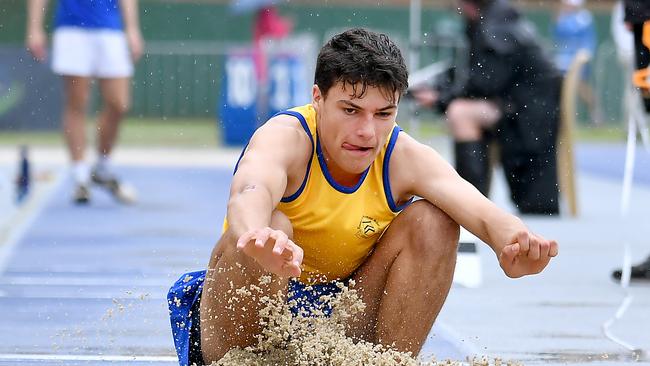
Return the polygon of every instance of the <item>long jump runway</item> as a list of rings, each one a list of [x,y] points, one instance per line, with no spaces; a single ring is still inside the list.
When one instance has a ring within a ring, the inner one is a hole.
[[[132,206],[119,205],[100,189],[94,189],[91,203],[86,206],[76,206],[70,202],[71,182],[63,178],[26,227],[0,265],[0,365],[84,365],[108,363],[130,365],[177,365],[169,324],[166,297],[167,290],[182,272],[205,268],[211,250],[220,233],[232,168],[121,166],[120,174],[136,186],[139,192],[139,203]],[[437,324],[425,349],[441,358],[463,359],[469,352],[443,324]]]
[[[70,201],[71,182],[61,178],[49,193],[33,192],[33,197],[42,197],[42,205],[26,203],[29,213],[10,227],[9,235],[0,231],[0,365],[177,365],[170,332],[165,295],[172,282],[184,271],[204,268],[221,226],[231,174],[232,156],[216,166],[188,166],[187,161],[223,159],[223,152],[189,156],[170,152],[163,166],[151,166],[145,159],[120,166],[121,175],[128,178],[140,191],[140,202],[133,206],[120,206],[100,190],[93,191],[93,202],[86,207],[75,207]],[[619,213],[624,147],[621,143],[612,145],[580,145],[577,151],[581,213],[579,218],[526,218],[529,225],[536,231],[561,240],[561,255],[542,275],[516,280],[504,278],[490,249],[479,246],[483,283],[477,288],[454,287],[423,351],[436,354],[438,359],[464,359],[466,355],[481,354],[521,360],[526,364],[563,365],[567,364],[636,365],[650,363],[633,361],[619,346],[604,338],[600,325],[614,314],[623,297],[620,287],[609,278],[610,270],[620,264],[622,239],[631,242],[635,260],[648,254],[650,195],[650,156],[638,149],[635,184],[629,216],[622,221]],[[650,338],[648,334],[650,295],[648,285],[637,285],[629,290],[636,297],[626,314],[613,328],[616,335],[650,352]],[[496,179],[494,199],[502,207],[509,207],[504,181]],[[443,154],[449,156],[445,141],[434,143]],[[8,212],[0,201],[0,220]],[[5,159],[1,170],[14,163],[14,159]]]
[[[124,364],[171,365],[176,362],[171,336],[165,295],[169,287],[181,272],[205,267],[209,254],[218,235],[231,172],[224,169],[128,167],[120,172],[136,185],[140,193],[140,202],[133,206],[120,206],[101,190],[93,190],[93,201],[87,206],[75,206],[70,202],[71,182],[63,182],[15,246],[13,253],[0,277],[0,365],[95,364],[105,361]]]

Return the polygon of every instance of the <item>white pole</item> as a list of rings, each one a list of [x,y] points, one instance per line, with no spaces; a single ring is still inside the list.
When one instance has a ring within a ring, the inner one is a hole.
[[[409,68],[411,73],[416,71],[419,66],[419,62],[421,42],[421,0],[410,0],[409,27],[410,31],[409,42]]]
[[[419,64],[421,41],[421,0],[410,0],[409,17],[409,72],[413,73],[418,70]],[[419,120],[416,114],[417,107],[415,102],[411,101],[408,106],[409,115],[410,115],[409,121],[410,133],[416,137],[419,135]]]
[[[626,152],[621,201],[620,209],[621,219],[625,222],[628,216],[629,210],[629,205],[633,183],[633,177],[636,147],[637,127],[645,112],[641,103],[641,97],[636,89],[630,83],[630,87],[634,88],[633,92],[628,94],[628,128]],[[607,338],[623,347],[631,352],[633,357],[638,360],[644,356],[644,351],[640,348],[628,343],[622,339],[615,336],[611,331],[612,325],[623,317],[633,300],[633,296],[629,290],[629,285],[631,273],[631,261],[630,248],[628,237],[623,237],[623,259],[620,285],[624,293],[624,298],[613,316],[602,324],[602,331]]]
[[[624,220],[626,219],[629,211],[629,204],[632,186],[635,160],[637,127],[637,122],[636,120],[639,116],[641,106],[637,99],[640,101],[640,95],[635,91],[631,96],[629,104],[630,104],[630,112],[628,118],[628,130],[626,148],[626,155],[623,180],[621,204],[620,209],[621,215]]]

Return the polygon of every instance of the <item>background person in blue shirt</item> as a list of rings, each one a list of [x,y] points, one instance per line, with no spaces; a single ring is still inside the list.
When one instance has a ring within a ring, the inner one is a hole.
[[[135,192],[131,187],[119,181],[110,169],[109,157],[117,138],[119,125],[129,108],[130,102],[130,78],[133,73],[133,63],[141,57],[143,50],[143,42],[139,26],[137,0],[59,0],[54,25],[51,64],[54,72],[64,77],[65,103],[62,121],[65,138],[69,150],[76,187],[73,196],[75,203],[87,203],[90,199],[89,186],[92,182],[108,189],[120,202],[131,203],[135,201]],[[44,30],[44,17],[49,0],[29,0],[26,45],[34,57],[40,61],[47,61],[47,36]],[[91,170],[85,159],[86,142],[85,121],[91,83],[94,78],[98,79],[102,100],[102,105],[97,124],[97,162]]]
[[[583,49],[589,52],[593,59],[597,50],[597,38],[596,31],[592,14],[585,6],[585,0],[562,0],[560,6],[552,31],[554,44],[554,61],[557,68],[564,74],[567,72],[572,62],[579,50]],[[587,104],[592,122],[598,124],[603,123],[603,118],[598,99],[590,84],[591,65],[587,65],[584,69],[579,86],[579,97]]]

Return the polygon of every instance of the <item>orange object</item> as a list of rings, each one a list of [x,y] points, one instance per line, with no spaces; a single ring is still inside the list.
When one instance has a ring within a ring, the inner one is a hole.
[[[642,89],[645,91],[650,91],[650,67],[646,67],[646,68],[635,71],[633,75],[633,84],[637,87]],[[645,22],[643,27],[642,42],[646,48],[650,49],[650,21]]]
[[[648,78],[650,75],[650,70],[647,68],[646,68],[635,71],[633,75],[633,84],[637,87],[643,89],[650,90],[650,83],[648,82]]]

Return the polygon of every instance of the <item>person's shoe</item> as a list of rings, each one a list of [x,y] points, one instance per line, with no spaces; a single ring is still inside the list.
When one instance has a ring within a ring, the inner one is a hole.
[[[75,188],[74,192],[73,193],[73,199],[74,203],[79,204],[86,204],[89,202],[90,198],[90,192],[88,186],[85,184],[78,184]]]
[[[121,182],[114,176],[111,174],[100,174],[94,170],[91,176],[92,176],[92,182],[108,190],[117,201],[127,204],[132,204],[136,202],[137,198],[137,194],[134,188],[127,183]]]
[[[645,261],[637,265],[631,267],[630,280],[650,280],[650,256]],[[617,269],[612,272],[612,277],[616,280],[620,280],[622,276],[622,269]]]

